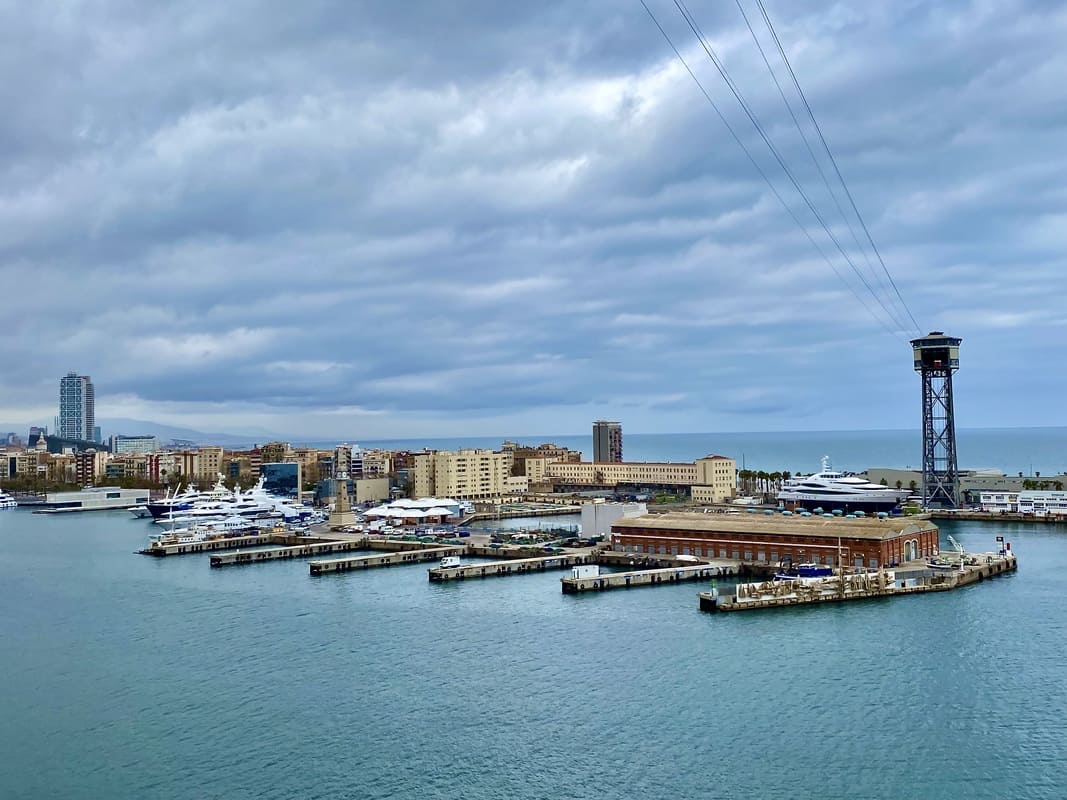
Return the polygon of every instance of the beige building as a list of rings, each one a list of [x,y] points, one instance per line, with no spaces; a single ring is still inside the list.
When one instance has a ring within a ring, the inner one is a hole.
[[[200,479],[214,481],[217,475],[224,472],[224,451],[222,447],[218,446],[207,446],[199,448],[198,452],[197,475]]]
[[[563,487],[613,487],[620,486],[689,488],[695,501],[707,503],[723,502],[736,494],[736,463],[731,459],[716,455],[710,455],[692,462],[622,462],[612,463],[590,462],[568,463],[542,459],[527,459],[527,473],[531,484],[540,483]]]
[[[726,503],[736,495],[737,475],[736,464],[733,459],[717,455],[710,455],[696,461],[696,482],[691,487],[691,494],[693,501],[701,503]]]
[[[471,500],[487,500],[509,495],[512,461],[512,453],[478,449],[466,449],[457,451],[438,451],[418,454],[413,457],[413,466],[411,470],[411,490],[414,497],[442,497]]]

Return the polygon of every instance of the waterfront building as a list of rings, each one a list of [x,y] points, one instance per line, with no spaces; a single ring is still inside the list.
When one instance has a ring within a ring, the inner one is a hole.
[[[145,489],[124,489],[116,487],[98,487],[72,492],[47,493],[43,505],[44,509],[56,512],[63,511],[69,512],[78,511],[123,509],[149,502],[149,491]]]
[[[334,502],[336,487],[338,483],[343,483],[347,488],[348,497],[356,504],[363,504],[380,502],[390,499],[390,490],[389,479],[385,477],[350,479],[342,481],[334,478],[321,480],[317,483],[315,498],[318,503],[323,504]]]
[[[501,452],[508,452],[512,454],[512,474],[516,476],[528,476],[527,463],[528,459],[545,459],[556,462],[579,463],[582,455],[581,451],[577,451],[551,443],[543,443],[535,447],[526,446],[512,441],[506,441],[502,444]]]
[[[1067,517],[1067,491],[1035,491],[1031,490],[1019,492],[1017,501],[1019,514],[1031,514],[1037,517]]]
[[[201,482],[208,481],[214,481],[218,475],[224,472],[224,449],[220,446],[202,446],[197,449],[198,460],[196,476]]]
[[[276,442],[265,443],[260,449],[261,464],[282,462],[287,461],[290,451],[290,445],[286,442]]]
[[[409,473],[412,497],[451,497],[464,500],[488,500],[510,495],[512,491],[509,481],[511,477],[512,453],[483,449],[465,449],[457,451],[436,451],[413,455],[413,465]]]
[[[60,392],[59,415],[57,419],[57,435],[62,438],[88,441],[93,440],[95,424],[95,390],[90,376],[80,376],[75,372],[71,372],[60,380]]]
[[[131,478],[146,479],[147,473],[147,462],[144,454],[127,454],[129,455],[113,456],[106,462],[105,475],[107,479],[118,478]]]
[[[159,442],[157,436],[147,435],[111,435],[110,440],[111,452],[115,455],[121,455],[137,453],[151,453],[159,450]]]
[[[736,465],[733,459],[718,455],[709,455],[694,462],[624,462],[616,463],[551,461],[547,459],[527,459],[527,471],[531,484],[540,484],[536,489],[559,492],[582,491],[593,489],[615,489],[685,491],[692,495],[693,501],[704,503],[725,503],[736,494]]]
[[[74,453],[75,479],[78,484],[85,486],[92,486],[98,478],[102,478],[106,473],[108,453],[102,450],[98,451],[92,448]]]
[[[738,560],[765,565],[777,565],[788,558],[793,564],[813,563],[871,569],[939,555],[939,531],[930,521],[911,518],[854,519],[814,517],[675,513],[621,519],[612,525],[612,549],[638,553],[682,555]]]
[[[581,529],[583,538],[595,538],[602,537],[609,540],[612,525],[619,520],[624,518],[644,516],[648,513],[646,503],[617,503],[596,501],[592,503],[583,503],[581,510]]]
[[[622,434],[621,423],[617,421],[598,420],[593,423],[593,462],[600,463],[617,463],[623,460]]]
[[[394,471],[393,464],[392,454],[389,450],[375,449],[364,451],[362,459],[363,467],[363,474],[368,477],[382,477],[387,476]]]
[[[285,497],[299,497],[302,487],[302,473],[301,466],[298,462],[288,461],[286,462],[266,462],[261,465],[261,477],[264,481],[264,488],[269,494]]]

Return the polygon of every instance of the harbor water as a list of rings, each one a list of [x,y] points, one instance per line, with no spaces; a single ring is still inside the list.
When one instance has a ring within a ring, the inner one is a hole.
[[[1019,572],[954,592],[779,612],[715,615],[698,611],[699,583],[564,597],[557,573],[431,585],[424,565],[310,578],[305,561],[283,561],[212,571],[206,555],[155,559],[135,555],[150,527],[116,512],[50,516],[0,511],[0,753],[0,795],[7,800],[47,798],[610,798],[615,797],[730,798],[1062,798],[1067,784],[1067,687],[1062,658],[1067,625],[1067,526],[944,524],[970,550],[991,550],[996,534],[1005,534],[1020,557]]]

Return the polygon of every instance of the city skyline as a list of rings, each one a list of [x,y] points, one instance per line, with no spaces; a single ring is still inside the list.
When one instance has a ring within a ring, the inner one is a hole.
[[[45,7],[1,11],[10,57],[35,78],[12,88],[1,128],[5,180],[0,199],[0,281],[34,289],[5,311],[9,324],[1,348],[0,420],[9,425],[52,423],[55,380],[74,364],[98,385],[98,414],[211,431],[256,430],[306,439],[580,432],[594,419],[619,419],[632,432],[912,429],[920,425],[920,386],[910,367],[907,331],[857,302],[863,288],[842,259],[822,260],[727,133],[640,4],[420,5],[399,9],[314,4],[266,13],[216,15],[196,3],[138,11],[104,0],[58,23]],[[1063,135],[1065,9],[1036,0],[987,6],[872,4],[851,8],[809,2],[767,5],[811,106],[895,282],[921,328],[963,337],[968,366],[956,383],[957,425],[971,428],[1057,425],[1067,378],[1055,369],[1067,325],[1064,253]],[[731,5],[692,7],[693,13],[796,175],[824,210],[834,210],[741,18]],[[832,255],[834,247],[821,235],[670,2],[648,5],[747,146]]]

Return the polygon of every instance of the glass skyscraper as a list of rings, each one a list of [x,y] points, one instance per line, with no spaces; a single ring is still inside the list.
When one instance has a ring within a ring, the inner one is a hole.
[[[60,380],[60,398],[59,415],[57,419],[57,435],[63,438],[93,441],[95,424],[95,396],[94,387],[89,376],[79,376],[75,372],[71,372]]]

